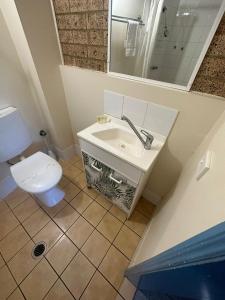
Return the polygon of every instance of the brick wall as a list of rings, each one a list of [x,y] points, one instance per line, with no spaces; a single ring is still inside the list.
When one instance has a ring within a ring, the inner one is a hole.
[[[225,97],[225,14],[222,19],[214,37],[205,57],[192,86],[192,90],[220,96]]]
[[[107,0],[53,0],[58,30],[60,40],[65,64],[70,65],[78,66],[83,68],[92,69],[100,71],[106,71],[107,50],[108,4]]]

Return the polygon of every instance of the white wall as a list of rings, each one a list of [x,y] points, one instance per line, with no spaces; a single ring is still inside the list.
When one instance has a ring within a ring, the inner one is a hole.
[[[136,18],[143,13],[143,9],[145,2],[149,0],[123,0],[124,1],[118,0],[112,0],[112,14],[120,16],[128,17],[132,18]]]
[[[50,1],[42,0],[37,1],[35,0],[15,0],[16,5],[21,21],[30,49],[44,94],[47,106],[53,125],[53,129],[55,132],[54,141],[59,151],[63,150],[73,145],[73,138],[65,98],[62,82],[59,69],[59,64],[61,63],[61,59],[57,39],[53,18]]]
[[[66,66],[61,66],[61,73],[63,78],[65,93],[70,115],[70,118],[74,134],[87,126],[92,124],[96,120],[96,116],[103,113],[103,91],[106,89],[121,93],[125,95],[130,96],[160,104],[176,109],[180,112],[173,130],[165,147],[161,153],[153,171],[149,179],[148,188],[155,193],[163,197],[168,192],[176,181],[182,168],[187,160],[195,150],[196,148],[225,109],[225,101],[221,98],[189,92],[178,91],[178,90],[159,87],[138,82],[114,77],[103,73]]]
[[[133,260],[133,264],[136,264],[154,256],[187,239],[220,223],[225,221],[225,186],[224,182],[225,174],[225,138],[225,112],[216,124],[185,166],[175,188],[160,206],[153,218],[141,244]],[[196,179],[196,168],[202,156],[208,150],[213,152],[211,169],[198,181]]]
[[[45,128],[46,124],[42,121],[39,115],[39,111],[35,104],[35,100],[32,94],[25,74],[18,57],[15,47],[11,38],[3,17],[0,10],[0,41],[1,39],[0,48],[0,109],[9,106],[14,106],[18,108],[23,116],[26,123],[28,127],[33,140],[34,142],[40,143],[39,131],[41,128]],[[0,182],[4,179],[9,175],[9,167],[5,164],[0,164]]]

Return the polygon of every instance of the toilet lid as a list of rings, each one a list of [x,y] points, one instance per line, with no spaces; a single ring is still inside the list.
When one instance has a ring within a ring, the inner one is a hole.
[[[53,187],[58,183],[61,178],[62,174],[62,169],[59,163],[52,158],[45,154],[41,152],[36,152],[36,153],[10,167],[11,172],[14,179],[18,186],[22,189],[30,193],[40,193],[45,192]]]

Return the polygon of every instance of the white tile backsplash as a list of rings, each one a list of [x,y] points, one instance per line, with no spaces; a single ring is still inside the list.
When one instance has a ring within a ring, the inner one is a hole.
[[[122,95],[111,91],[105,90],[104,93],[104,113],[112,116],[117,118],[121,118],[123,107],[124,96]]]
[[[177,110],[146,101],[116,93],[106,90],[104,92],[104,113],[108,114],[120,119],[122,115],[127,116],[135,125],[143,128],[150,132],[154,132],[167,137],[176,119],[178,112]]]
[[[169,133],[176,119],[177,115],[177,110],[158,105],[150,102],[148,105],[148,107],[144,122],[143,127],[147,130],[158,133],[164,136],[168,136]]]
[[[124,99],[123,110],[123,114],[127,117],[136,125],[142,127],[144,122],[145,116],[147,109],[147,102],[146,102],[142,100],[131,97],[125,96]]]

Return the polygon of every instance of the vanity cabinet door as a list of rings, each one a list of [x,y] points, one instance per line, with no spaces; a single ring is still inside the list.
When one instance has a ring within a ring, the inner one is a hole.
[[[84,163],[87,182],[88,186],[89,186],[95,189],[106,196],[111,202],[119,207],[128,214],[129,214],[135,194],[136,189],[136,185],[128,179],[110,167],[95,159],[83,151],[82,154]]]

